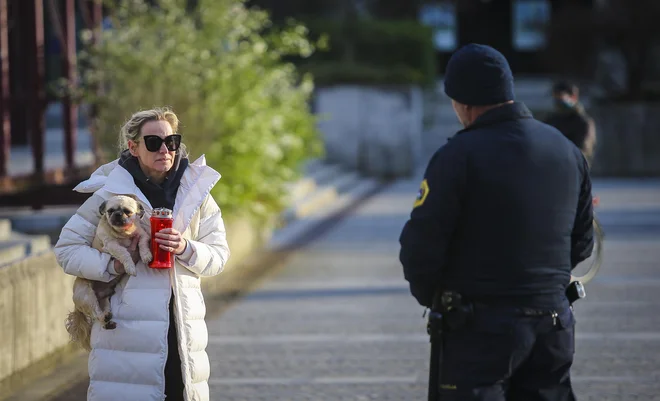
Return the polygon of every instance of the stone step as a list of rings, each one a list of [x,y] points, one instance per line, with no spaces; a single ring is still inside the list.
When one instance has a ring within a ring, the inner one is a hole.
[[[311,178],[307,177],[304,177],[294,183],[287,185],[288,193],[288,204],[295,204],[299,202],[310,194],[316,190],[317,186],[315,181]]]
[[[317,186],[326,184],[332,180],[343,172],[341,166],[336,164],[325,163],[314,169],[314,171],[309,173],[307,176],[315,182]]]
[[[7,219],[0,219],[0,241],[2,241],[8,239],[11,233],[12,225],[11,226],[11,221]]]
[[[339,197],[343,193],[349,190],[358,184],[363,179],[358,173],[345,171],[332,165],[319,171],[316,182],[315,189],[293,204],[286,210],[282,213],[282,223],[288,224],[295,220],[302,218],[332,205]]]
[[[0,267],[6,265],[13,263],[25,258],[27,255],[26,251],[26,247],[24,244],[12,242],[0,242]]]
[[[15,262],[29,256],[42,253],[51,249],[51,242],[49,236],[45,235],[29,235],[17,232],[11,232],[7,238],[0,241],[0,266]]]

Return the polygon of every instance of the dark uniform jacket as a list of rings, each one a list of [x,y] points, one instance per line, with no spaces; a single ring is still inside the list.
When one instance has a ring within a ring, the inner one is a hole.
[[[534,119],[528,109],[521,103],[513,103],[489,110],[478,118],[471,126],[461,131],[435,153],[429,163],[410,217],[400,235],[400,259],[413,296],[424,306],[430,306],[436,289],[454,290],[473,300],[511,300],[522,306],[558,306],[562,301],[565,288],[569,282],[572,268],[590,256],[593,246],[591,183],[587,163],[581,152],[556,129]]]
[[[593,153],[596,141],[595,125],[592,118],[586,112],[581,104],[578,104],[574,107],[562,107],[550,114],[545,122],[550,125],[556,128],[561,132],[583,152],[588,160],[591,161],[593,157]]]

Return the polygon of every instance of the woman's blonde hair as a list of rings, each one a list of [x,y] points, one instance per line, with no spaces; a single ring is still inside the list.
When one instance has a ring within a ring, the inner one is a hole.
[[[145,123],[152,121],[167,121],[171,127],[174,134],[178,133],[179,120],[175,113],[168,108],[154,108],[154,109],[138,111],[131,116],[129,120],[125,122],[120,131],[119,138],[119,147],[120,153],[128,148],[128,140],[137,141],[140,136],[140,132]],[[188,153],[185,145],[182,142],[179,152],[182,157],[187,157]]]

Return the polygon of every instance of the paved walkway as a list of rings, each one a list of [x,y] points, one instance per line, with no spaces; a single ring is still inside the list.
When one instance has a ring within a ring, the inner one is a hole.
[[[367,203],[330,233],[299,253],[282,269],[273,273],[252,293],[215,319],[209,320],[209,352],[212,363],[211,387],[214,400],[420,400],[425,398],[429,346],[421,309],[409,294],[397,260],[399,231],[406,218],[419,181],[415,179],[398,183]],[[576,306],[578,325],[574,382],[580,400],[660,400],[660,316],[655,312],[660,299],[659,241],[660,237],[660,181],[598,181],[594,189],[601,197],[600,217],[607,231],[604,265],[598,278],[588,285],[588,298]]]

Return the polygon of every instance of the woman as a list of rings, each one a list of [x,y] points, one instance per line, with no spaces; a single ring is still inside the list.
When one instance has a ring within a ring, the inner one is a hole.
[[[120,158],[97,169],[89,179],[79,184],[74,190],[93,194],[66,224],[55,247],[58,262],[68,274],[105,282],[124,272],[122,264],[90,246],[99,220],[98,209],[104,200],[117,194],[132,195],[140,201],[146,212],[142,220],[148,233],[149,216],[154,208],[165,207],[173,210],[173,228],[161,230],[156,236],[160,247],[175,254],[175,267],[171,269],[152,269],[142,264],[136,254],[137,275],[121,279],[111,300],[111,309],[118,328],[106,331],[96,322],[92,331],[89,363],[90,383],[87,396],[90,401],[135,401],[166,400],[209,401],[208,379],[210,374],[210,365],[205,349],[208,338],[205,322],[205,306],[200,286],[200,278],[216,275],[221,272],[230,255],[220,209],[209,193],[221,175],[206,165],[203,156],[190,164],[178,133],[178,117],[167,108],[136,112],[120,130]]]

